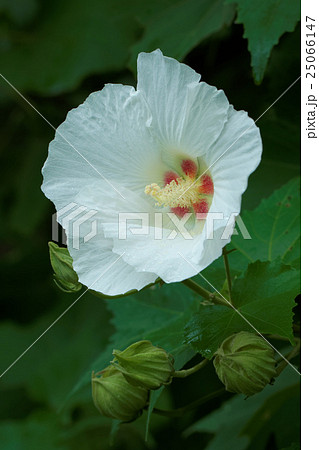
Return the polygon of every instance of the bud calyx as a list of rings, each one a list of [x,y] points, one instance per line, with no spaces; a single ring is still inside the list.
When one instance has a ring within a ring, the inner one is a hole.
[[[58,287],[65,292],[71,293],[79,291],[82,287],[82,284],[78,281],[78,277],[72,266],[73,260],[69,253],[67,248],[60,247],[56,244],[52,242],[48,242],[49,250],[51,264],[54,271],[54,280]]]
[[[163,349],[152,345],[150,341],[145,340],[134,343],[123,351],[115,350],[113,351],[114,359],[112,363],[123,375],[131,385],[139,386],[148,389],[157,389],[163,385],[167,385],[171,382],[174,371],[173,360],[172,356]]]
[[[264,339],[249,332],[239,332],[225,339],[215,354],[214,365],[218,376],[225,386],[227,391],[237,393],[242,393],[249,396],[261,391],[272,379],[276,375],[274,353],[273,349]]]
[[[92,393],[94,404],[101,414],[107,417],[127,422],[135,419],[140,415],[148,400],[148,390],[129,384],[122,374],[112,366],[108,366],[105,370],[101,372],[101,376],[96,376],[93,371],[92,376]]]

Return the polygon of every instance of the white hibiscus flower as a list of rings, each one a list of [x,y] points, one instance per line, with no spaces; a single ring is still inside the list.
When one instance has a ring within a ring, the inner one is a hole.
[[[97,223],[97,235],[84,243],[90,225],[81,227],[82,242],[78,250],[72,244],[72,226],[67,232],[69,250],[74,262],[74,268],[83,284],[107,295],[119,295],[133,289],[140,289],[160,278],[167,282],[177,282],[193,276],[221,255],[223,246],[231,240],[222,238],[226,223],[234,226],[234,214],[240,211],[241,197],[247,186],[248,177],[260,162],[262,147],[259,130],[244,111],[237,111],[229,104],[224,92],[199,81],[201,76],[189,67],[163,55],[158,49],[150,54],[141,53],[138,58],[138,82],[136,90],[129,86],[107,84],[101,91],[91,94],[83,104],[68,113],[66,120],[59,128],[49,148],[49,155],[43,169],[44,182],[42,188],[46,196],[54,202],[58,211],[73,203],[98,212],[93,216]],[[119,237],[119,213],[146,213],[150,226],[147,234],[136,234],[138,225],[128,221],[126,240]],[[187,237],[175,226],[182,222],[189,233]],[[212,213],[219,213],[222,220],[208,220]]]

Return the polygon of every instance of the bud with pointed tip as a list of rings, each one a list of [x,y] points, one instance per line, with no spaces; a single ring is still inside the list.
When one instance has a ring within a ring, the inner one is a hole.
[[[121,373],[112,366],[108,366],[103,372],[101,376],[96,376],[92,372],[92,393],[94,404],[101,414],[107,417],[127,422],[135,419],[140,415],[148,400],[148,390],[129,384]]]
[[[261,391],[271,380],[276,375],[274,353],[273,349],[265,340],[260,337],[248,332],[239,332],[225,339],[215,354],[214,365],[218,376],[225,386],[227,391],[237,393],[242,393],[249,396]]]
[[[71,293],[79,291],[82,287],[82,284],[78,281],[78,277],[72,266],[73,260],[69,253],[67,248],[60,247],[56,244],[52,242],[48,242],[49,250],[51,264],[54,271],[54,280],[58,287],[65,292]]]
[[[130,384],[149,389],[157,389],[163,385],[166,385],[170,383],[174,372],[173,357],[160,347],[153,346],[151,342],[146,340],[145,340],[134,343],[123,351],[115,350],[113,351],[114,359],[112,363],[125,377]]]

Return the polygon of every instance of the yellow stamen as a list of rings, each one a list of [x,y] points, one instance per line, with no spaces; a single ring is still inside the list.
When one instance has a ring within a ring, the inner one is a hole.
[[[152,196],[158,203],[156,204],[159,206],[170,207],[190,207],[199,200],[200,193],[198,192],[198,188],[196,184],[193,179],[189,178],[178,178],[177,181],[173,180],[162,189],[158,184],[154,183],[146,186],[144,192],[148,195]]]

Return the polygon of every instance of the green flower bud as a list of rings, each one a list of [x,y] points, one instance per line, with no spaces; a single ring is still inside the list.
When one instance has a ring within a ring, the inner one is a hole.
[[[119,371],[121,371],[129,383],[148,389],[157,389],[163,385],[167,385],[171,382],[174,369],[172,356],[163,349],[152,345],[150,341],[145,340],[134,343],[123,351],[115,350],[113,351],[114,359],[112,363]]]
[[[68,248],[63,248],[52,242],[48,242],[49,247],[50,259],[52,267],[55,273],[54,276],[54,280],[58,287],[62,290],[69,293],[77,292],[82,288],[82,284],[78,282],[78,277],[72,266],[73,261],[67,249]]]
[[[108,366],[101,374],[101,376],[96,376],[92,372],[92,393],[94,404],[101,414],[107,417],[127,422],[135,419],[140,415],[148,400],[148,390],[134,386],[128,383],[122,374],[112,366]]]
[[[248,396],[252,395],[262,390],[271,380],[275,376],[276,372],[275,368],[276,362],[274,358],[274,352],[270,345],[262,338],[251,333],[247,332],[240,332],[225,339],[215,354],[214,365],[218,376],[225,386],[227,391],[237,393],[242,393]]]

